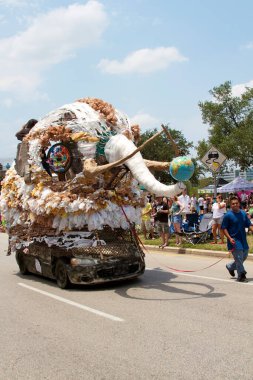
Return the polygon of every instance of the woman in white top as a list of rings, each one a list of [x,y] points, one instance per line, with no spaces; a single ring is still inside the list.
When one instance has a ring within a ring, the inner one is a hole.
[[[222,230],[221,231],[221,226],[224,215],[226,212],[226,204],[223,200],[221,195],[218,195],[216,199],[218,201],[212,205],[213,218],[212,222],[213,222],[212,226],[212,230],[214,241],[210,244],[217,244],[217,229],[218,229],[221,240],[220,244],[224,244],[224,234]]]

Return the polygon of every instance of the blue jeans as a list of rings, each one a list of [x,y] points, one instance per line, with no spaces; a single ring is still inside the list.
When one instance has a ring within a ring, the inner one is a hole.
[[[246,273],[245,268],[244,270],[243,262],[247,259],[248,253],[248,249],[244,249],[246,250],[235,250],[232,252],[234,259],[235,260],[226,265],[229,270],[236,270],[238,275],[238,278],[242,273]]]

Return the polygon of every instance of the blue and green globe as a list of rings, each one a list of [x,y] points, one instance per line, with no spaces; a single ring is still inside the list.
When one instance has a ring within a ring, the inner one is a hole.
[[[189,180],[192,176],[194,172],[194,165],[192,161],[189,157],[184,156],[180,156],[173,159],[170,165],[170,174],[175,180],[180,181],[185,181]]]

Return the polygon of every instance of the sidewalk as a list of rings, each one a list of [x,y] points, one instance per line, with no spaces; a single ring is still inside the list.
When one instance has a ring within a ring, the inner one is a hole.
[[[163,249],[158,248],[158,246],[150,245],[145,245],[146,250],[148,250],[144,253],[151,252],[155,252],[164,253],[162,252],[170,253],[187,254],[208,256],[217,257],[224,258],[222,257],[232,258],[232,256],[230,252],[226,251],[213,251],[200,249],[190,248],[186,248],[170,247],[170,246]],[[253,254],[249,253],[247,260],[252,260],[253,262]]]

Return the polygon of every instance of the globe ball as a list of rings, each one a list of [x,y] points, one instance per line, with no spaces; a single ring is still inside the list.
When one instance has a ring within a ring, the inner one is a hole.
[[[192,161],[189,157],[184,156],[180,156],[173,159],[170,165],[170,174],[175,180],[180,181],[185,181],[189,180],[192,176],[194,172],[194,165]]]

